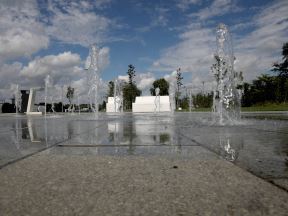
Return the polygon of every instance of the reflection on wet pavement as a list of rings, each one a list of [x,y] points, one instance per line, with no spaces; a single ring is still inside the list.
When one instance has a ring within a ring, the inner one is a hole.
[[[259,119],[259,114],[254,115],[258,118],[253,118],[253,114],[244,114],[243,120],[236,125],[228,126],[212,125],[210,113],[177,113],[173,115],[167,114],[137,114],[127,113],[120,115],[103,113],[96,116],[90,114],[78,115],[57,115],[44,117],[40,116],[26,116],[0,115],[0,166],[2,167],[11,162],[38,152],[44,150],[46,154],[88,154],[99,155],[103,154],[116,155],[160,155],[193,159],[212,159],[219,156],[263,178],[269,179],[288,178],[288,121],[278,119],[288,114],[280,113],[276,120],[268,117]]]

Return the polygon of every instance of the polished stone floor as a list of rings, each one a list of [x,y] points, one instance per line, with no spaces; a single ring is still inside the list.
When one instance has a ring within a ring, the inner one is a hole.
[[[49,115],[45,118],[41,116],[9,115],[0,114],[0,167],[48,148],[49,154],[85,154],[108,155],[164,155],[176,157],[210,157],[214,153],[224,158],[262,178],[269,179],[279,179],[288,178],[288,116],[287,112],[273,113],[243,113],[241,122],[231,126],[220,126],[212,123],[210,113],[177,113],[173,115],[167,114],[137,114],[127,113],[120,115],[102,113],[97,116],[92,114],[72,115]]]

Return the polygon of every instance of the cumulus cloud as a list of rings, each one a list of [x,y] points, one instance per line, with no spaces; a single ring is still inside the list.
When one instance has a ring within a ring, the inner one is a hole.
[[[184,11],[188,9],[191,5],[193,5],[201,3],[201,0],[176,0],[176,6],[180,9]]]
[[[249,79],[253,78],[261,73],[265,73],[272,68],[272,63],[280,59],[282,48],[283,43],[287,42],[288,28],[288,18],[287,20],[288,2],[286,1],[279,1],[266,8],[260,13],[255,16],[253,22],[255,26],[255,30],[250,33],[245,37],[240,37],[236,38],[235,49],[236,58],[237,58],[235,65],[236,70],[240,70],[243,71],[245,76]]]
[[[49,23],[47,30],[48,34],[52,37],[56,39],[65,43],[75,44],[79,44],[83,46],[87,46],[94,43],[102,43],[106,41],[108,37],[108,30],[117,25],[112,20],[104,16],[97,14],[93,11],[95,4],[99,7],[104,5],[111,1],[103,0],[98,2],[97,4],[89,1],[71,2],[70,3],[66,2],[52,1],[50,0],[48,8],[51,14],[49,18]]]
[[[19,73],[22,68],[22,64],[18,62],[15,62],[11,64],[6,64],[0,65],[0,72],[1,76],[0,83],[1,88],[9,88],[10,84],[15,83],[15,84],[20,82],[21,80],[19,76]]]
[[[128,75],[119,75],[118,78],[119,80],[127,82],[129,81],[129,79]]]
[[[148,72],[149,73],[141,73],[137,74],[136,78],[135,79],[137,86],[140,90],[144,91],[151,88],[152,86],[152,84],[155,80],[155,78],[153,74]]]
[[[157,7],[153,9],[153,14],[151,14],[151,22],[147,25],[136,29],[141,32],[145,32],[149,31],[154,28],[159,27],[163,27],[167,26],[169,20],[168,19],[168,15],[169,9],[165,8]]]
[[[217,16],[223,15],[230,12],[230,13],[233,12],[239,11],[240,9],[237,5],[235,0],[214,0],[209,7],[206,7],[204,8],[198,12],[191,14],[192,17],[196,17],[201,20],[205,20],[212,17]]]
[[[243,71],[245,80],[249,81],[253,79],[257,76],[270,70],[273,62],[280,59],[282,45],[287,41],[288,29],[288,22],[287,18],[288,5],[288,1],[277,1],[263,8],[261,12],[252,17],[251,23],[255,28],[245,35],[238,36],[236,33],[232,32],[234,48],[234,54],[236,58],[235,67],[235,71]],[[163,50],[160,58],[155,60],[151,67],[151,70],[158,71],[171,71],[181,66],[181,72],[188,72],[192,73],[192,82],[200,87],[203,80],[209,87],[213,84],[207,84],[213,80],[210,68],[214,61],[214,54],[216,50],[216,42],[215,29],[196,22],[192,24],[187,25],[185,30],[179,34],[179,42],[174,45]]]
[[[66,52],[56,55],[50,55],[42,57],[37,57],[26,65],[20,72],[22,79],[22,83],[25,85],[43,85],[45,76],[46,77],[48,74],[53,78],[54,82],[58,82],[60,80],[72,80],[79,79],[84,74],[84,70],[79,67],[81,60],[79,55],[70,52]]]
[[[156,60],[152,66],[152,70],[161,71],[172,71],[180,67],[182,73],[188,72],[193,73],[193,76],[203,77],[203,79],[207,79],[210,75],[209,73],[210,67],[213,62],[213,56],[215,44],[215,37],[212,29],[206,28],[199,25],[191,25],[186,32],[179,34],[180,42],[173,46],[168,48],[162,52],[161,58]]]
[[[11,64],[4,64],[0,65],[0,72],[1,76],[0,83],[1,88],[0,91],[0,100],[8,99],[13,97],[13,93],[11,90],[11,85],[15,84],[14,85],[14,86],[19,83],[20,83],[21,79],[19,75],[19,71],[21,70],[22,66],[22,64],[18,62],[15,62]]]
[[[58,55],[49,55],[41,58],[39,57],[35,58],[33,61],[29,62],[28,66],[25,66],[21,72],[21,75],[24,76],[31,78],[39,76],[46,75],[50,73],[54,74],[55,73],[62,69],[69,68],[79,65],[81,60],[79,55],[77,54],[73,54],[70,52],[65,52]]]
[[[110,49],[108,47],[104,47],[100,49],[99,52],[98,66],[100,70],[102,70],[110,64],[110,57],[109,52],[110,54]],[[90,56],[88,55],[85,62],[85,69],[88,69],[91,63]]]
[[[30,56],[40,50],[40,49],[47,48],[49,43],[49,39],[45,32],[43,24],[38,21],[39,15],[37,6],[37,2],[33,0],[29,1],[20,1],[13,0],[9,1],[5,1],[1,2],[0,7],[0,56],[2,60],[8,60],[20,57],[26,56]]]

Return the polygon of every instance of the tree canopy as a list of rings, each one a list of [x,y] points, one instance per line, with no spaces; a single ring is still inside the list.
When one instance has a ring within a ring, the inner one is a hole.
[[[134,81],[134,77],[136,76],[136,71],[134,66],[130,64],[129,66],[128,64],[128,70],[127,72],[129,80],[127,84],[126,82],[123,87],[123,98],[124,108],[127,110],[131,110],[132,108],[132,104],[135,100],[136,96],[140,96],[142,92],[137,87]]]
[[[71,105],[73,97],[74,97],[74,91],[75,89],[70,86],[68,86],[66,96],[68,100],[70,105]]]
[[[288,43],[287,41],[284,45],[283,43],[282,52],[282,57],[283,55],[282,60],[284,60],[280,63],[277,62],[273,64],[274,69],[273,67],[272,71],[277,72],[279,76],[288,78]]]
[[[134,80],[133,80],[136,75],[136,71],[134,66],[131,64],[129,65],[128,66],[128,71],[127,72],[129,80],[129,84],[132,85],[134,82]]]
[[[113,81],[110,81],[108,84],[108,93],[107,97],[114,97],[114,87],[115,85]]]
[[[156,95],[155,90],[157,88],[161,89],[160,90],[159,96],[160,94],[160,96],[169,95],[169,84],[164,78],[160,78],[160,79],[155,80],[152,85],[154,86],[151,89],[150,87],[150,92],[152,96],[155,96]]]

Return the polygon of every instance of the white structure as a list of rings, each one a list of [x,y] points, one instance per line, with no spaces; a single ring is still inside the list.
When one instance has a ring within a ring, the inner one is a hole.
[[[116,101],[114,101],[114,97],[108,97],[108,102],[106,104],[106,112],[121,112],[122,104],[120,102],[121,99],[119,97],[115,97],[116,99]]]
[[[35,104],[36,91],[40,91],[44,89],[42,88],[30,88],[29,97],[28,101],[26,114],[29,115],[40,114],[41,116],[42,112],[34,111],[37,109],[34,104]]]
[[[132,104],[132,111],[135,112],[155,112],[155,106],[156,96],[140,96],[142,97],[136,97],[135,103]],[[157,111],[162,112],[170,112],[171,110],[170,105],[169,96],[157,96],[160,99],[156,99],[160,101],[159,102],[157,101],[159,104],[159,109],[157,106]]]

